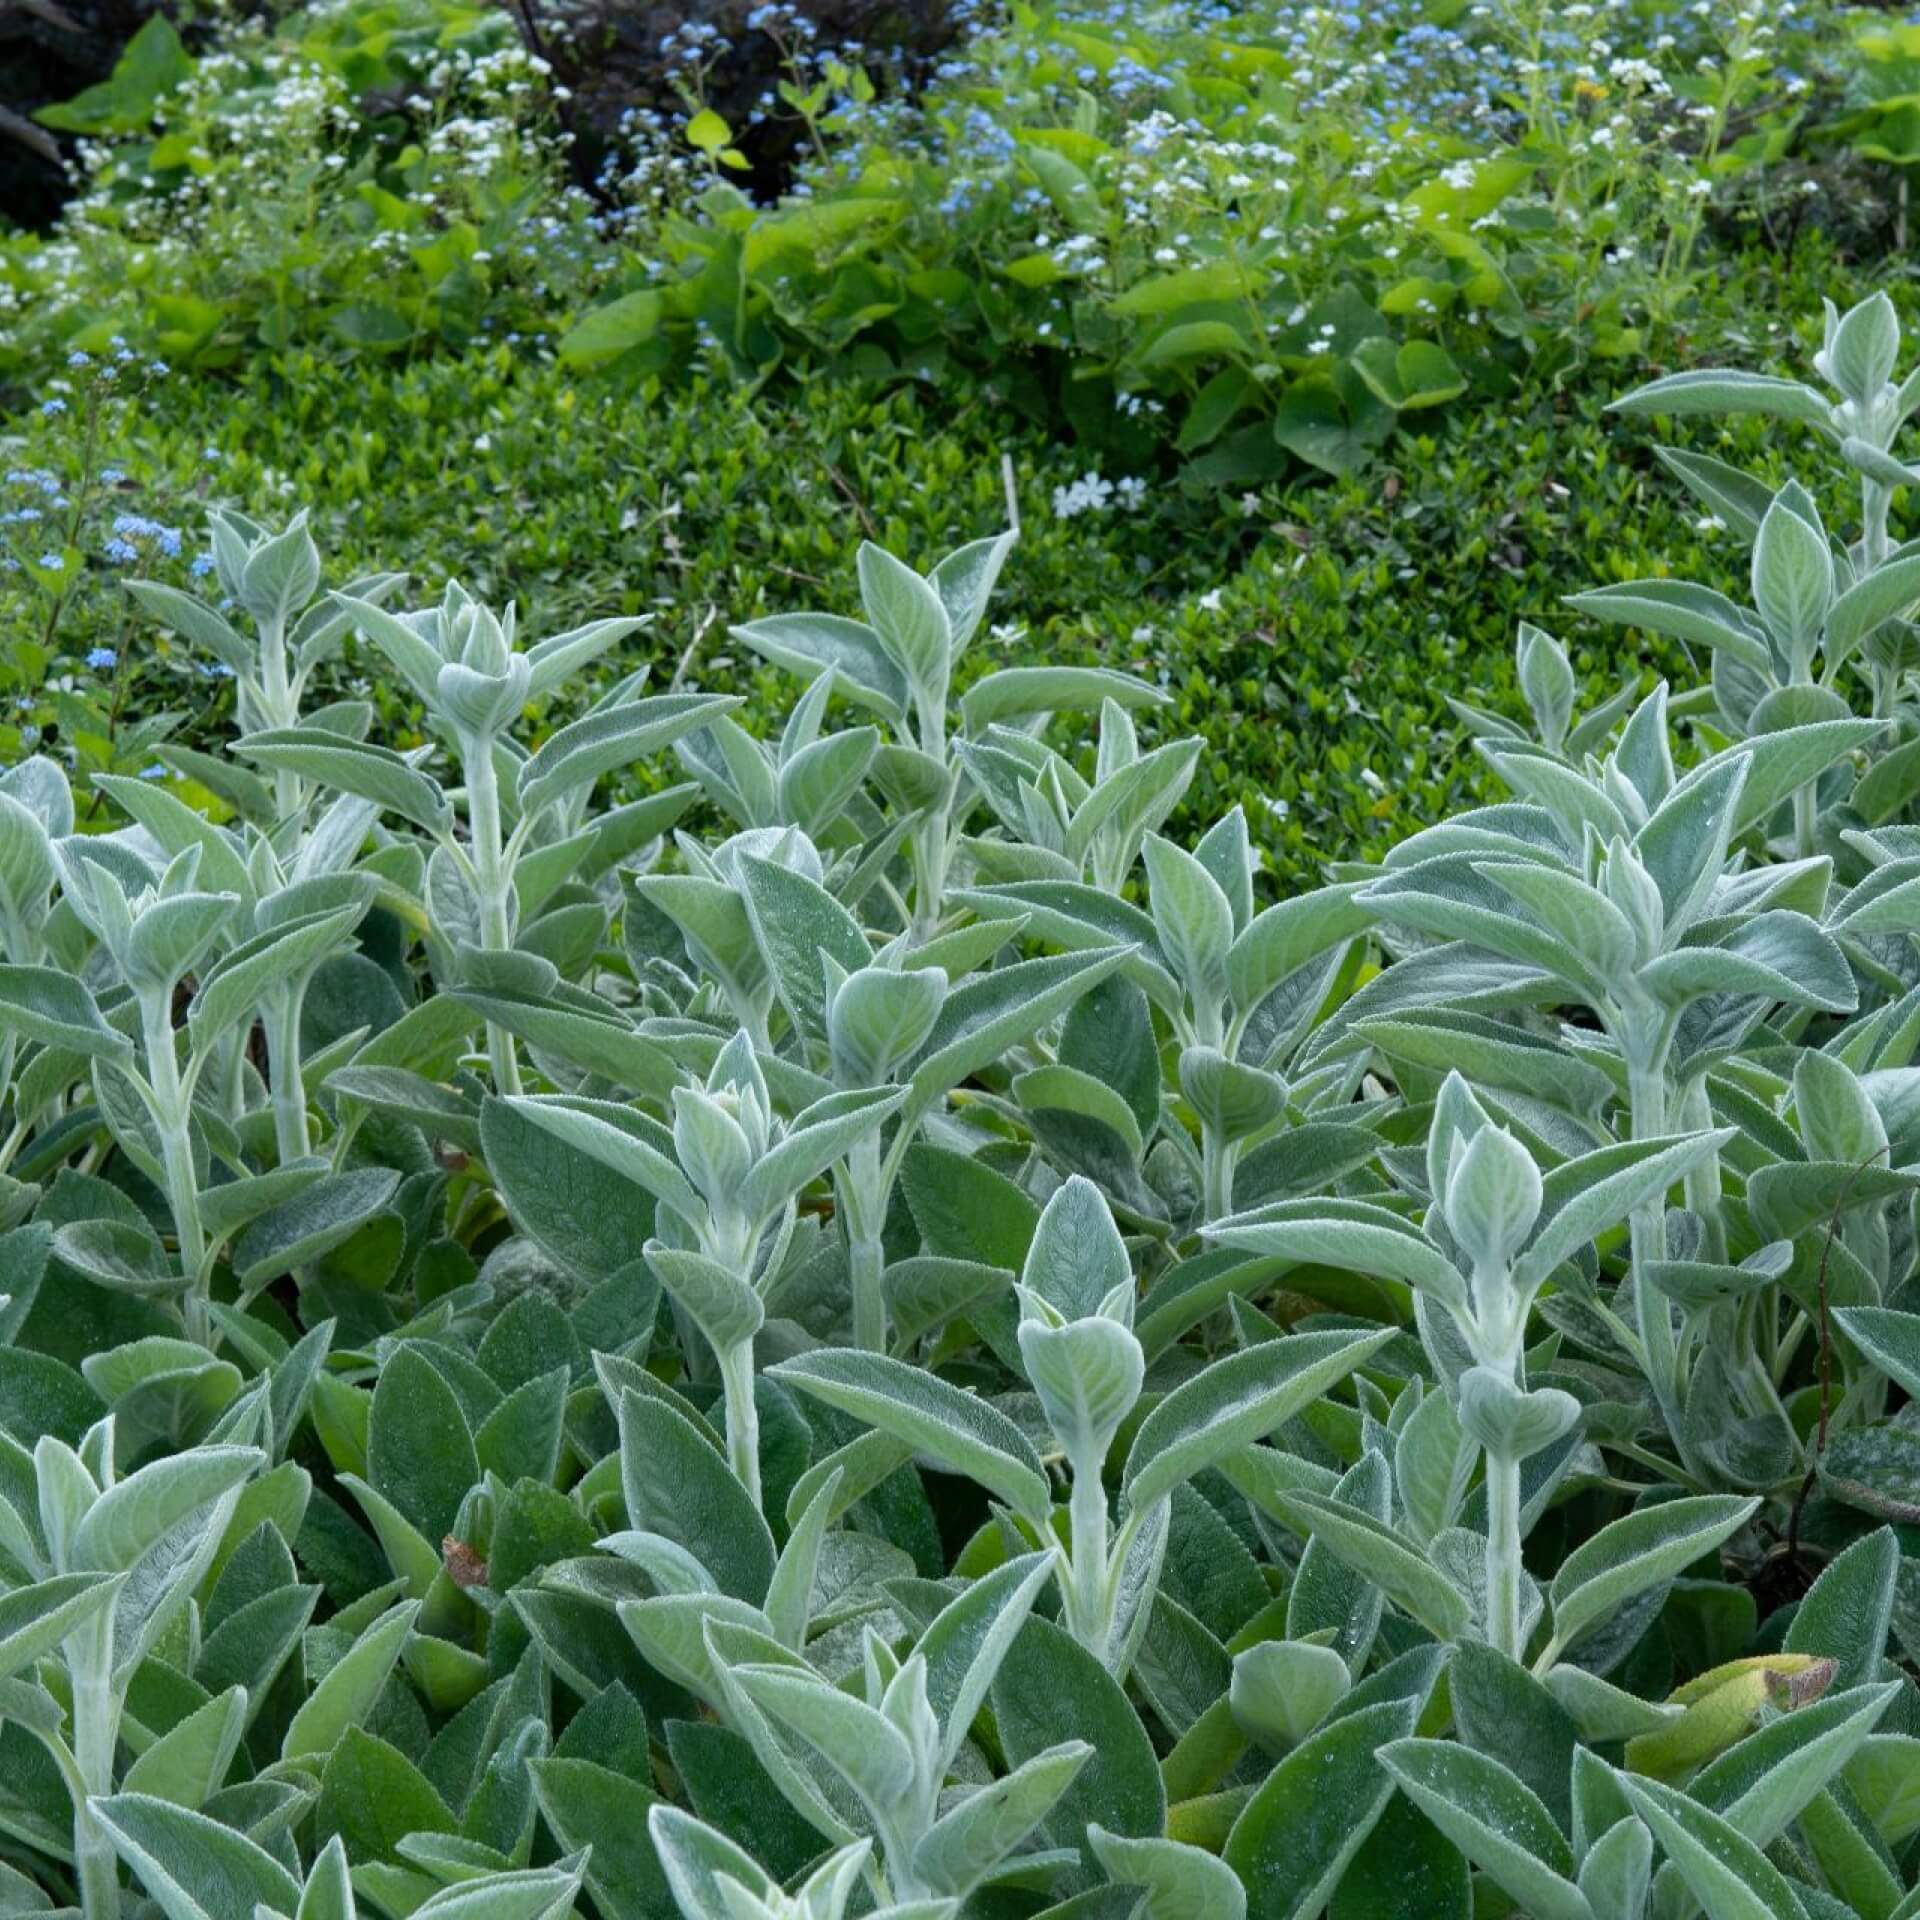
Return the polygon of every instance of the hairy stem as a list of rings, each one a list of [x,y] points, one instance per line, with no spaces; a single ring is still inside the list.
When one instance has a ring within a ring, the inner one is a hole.
[[[479,895],[482,943],[488,951],[507,951],[512,945],[511,877],[504,862],[498,780],[488,739],[462,739],[471,853]],[[504,1097],[520,1094],[522,1085],[513,1036],[504,1027],[488,1023],[489,1054],[496,1093]]]
[[[188,1284],[181,1303],[188,1337],[204,1345],[210,1344],[210,1323],[204,1273],[205,1244],[199,1215],[197,1173],[192,1149],[191,1108],[179,1075],[168,994],[153,991],[142,996],[141,1008],[149,1081],[154,1099],[168,1199],[173,1216],[182,1272]]]
[[[311,1136],[303,1083],[300,1044],[302,996],[297,988],[289,985],[275,993],[265,1009],[265,1026],[277,1151],[282,1166],[311,1153]]]
[[[725,1405],[727,1448],[730,1467],[759,1507],[762,1497],[759,1451],[759,1418],[754,1395],[754,1358],[751,1338],[733,1344],[718,1353]]]
[[[1486,1458],[1489,1532],[1485,1571],[1487,1632],[1491,1645],[1517,1663],[1522,1657],[1522,1622],[1521,1463],[1517,1456],[1489,1451]]]
[[[83,1625],[67,1643],[73,1683],[74,1761],[88,1798],[112,1794],[114,1787],[113,1767],[120,1715],[111,1682],[111,1614],[111,1609]],[[117,1920],[120,1903],[117,1858],[110,1839],[92,1815],[86,1798],[75,1804],[73,1838],[75,1864],[85,1920]]]

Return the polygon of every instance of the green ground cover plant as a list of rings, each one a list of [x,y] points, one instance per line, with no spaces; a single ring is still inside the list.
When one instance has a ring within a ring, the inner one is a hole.
[[[727,612],[728,683],[626,664],[649,604],[584,606],[535,634],[503,593],[328,555],[306,511],[211,510],[202,570],[130,535],[129,617],[220,669],[214,722],[152,741],[167,780],[22,753],[0,775],[0,1275],[0,1883],[18,1912],[552,1917],[1259,1915],[1890,1916],[1920,1911],[1920,1714],[1911,1558],[1919,1370],[1913,666],[1920,549],[1896,538],[1919,391],[1891,300],[1835,308],[1793,371],[1689,370],[1623,394],[1613,417],[1715,539],[1581,589],[1578,612],[1666,642],[1689,672],[1588,690],[1560,640],[1520,626],[1508,684],[1459,705],[1492,790],[1319,875],[1279,872],[1245,807],[1207,805],[1174,688],[1126,665],[989,651],[1028,545],[989,462],[963,539],[858,543],[833,611],[792,589]],[[1671,433],[1731,421],[1712,453]]]

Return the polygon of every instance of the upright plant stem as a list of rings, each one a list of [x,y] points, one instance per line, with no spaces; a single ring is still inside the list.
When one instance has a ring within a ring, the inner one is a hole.
[[[1678,1354],[1669,1300],[1650,1277],[1650,1266],[1666,1257],[1664,1196],[1657,1194],[1634,1209],[1629,1222],[1636,1322],[1656,1403],[1684,1465],[1688,1458],[1683,1437],[1677,1367]],[[1660,1137],[1667,1128],[1667,1086],[1664,1044],[1653,1059],[1630,1060],[1631,1136],[1637,1141]]]
[[[762,1501],[762,1489],[759,1455],[759,1420],[754,1394],[754,1358],[751,1339],[734,1343],[718,1354],[724,1396],[729,1464],[758,1507]]]
[[[836,1196],[846,1236],[854,1346],[868,1352],[885,1352],[887,1345],[887,1321],[884,1291],[884,1207],[874,1203],[881,1190],[880,1140],[871,1135],[853,1146],[842,1169],[836,1175]]]
[[[1523,1655],[1521,1599],[1523,1572],[1521,1541],[1521,1464],[1517,1456],[1489,1451],[1486,1461],[1489,1530],[1486,1575],[1487,1631],[1491,1645],[1511,1659],[1518,1662]]]
[[[272,727],[286,727],[298,724],[298,715],[292,695],[284,637],[280,624],[263,625],[261,636],[262,686],[269,708],[267,724]],[[273,775],[276,812],[282,820],[293,818],[302,806],[302,783],[300,775],[281,767]]]
[[[483,738],[462,741],[471,852],[480,899],[482,942],[488,951],[507,951],[513,938],[509,875],[505,872],[498,781],[489,742]],[[520,1094],[522,1086],[513,1036],[504,1027],[488,1023],[489,1053],[496,1092],[504,1097]]]
[[[265,1026],[277,1149],[282,1166],[311,1153],[311,1138],[301,1070],[300,1041],[301,996],[289,987],[276,994],[268,1005]]]
[[[119,1718],[111,1680],[111,1608],[80,1627],[68,1643],[73,1681],[74,1762],[89,1798],[113,1793],[113,1765]],[[120,1903],[117,1859],[111,1842],[83,1799],[75,1805],[73,1838],[75,1865],[85,1920],[117,1920]]]
[[[1070,1504],[1070,1531],[1074,1597],[1072,1612],[1078,1616],[1078,1637],[1104,1663],[1111,1623],[1105,1619],[1107,1581],[1109,1516],[1100,1458],[1075,1459]]]
[[[162,992],[143,995],[141,1008],[149,1081],[154,1097],[168,1199],[173,1215],[182,1271],[188,1283],[182,1300],[187,1337],[204,1345],[210,1344],[210,1323],[203,1271],[205,1244],[199,1215],[197,1173],[193,1157],[190,1107],[179,1076],[168,997]]]

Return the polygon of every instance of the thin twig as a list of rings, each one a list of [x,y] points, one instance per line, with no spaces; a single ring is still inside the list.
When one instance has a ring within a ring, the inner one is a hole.
[[[822,465],[830,480],[852,507],[868,539],[879,545],[883,536],[857,492],[835,466],[823,460]]]
[[[705,635],[717,617],[717,609],[711,602],[705,610],[688,645],[681,655],[669,686],[669,691],[681,690],[693,659]]]

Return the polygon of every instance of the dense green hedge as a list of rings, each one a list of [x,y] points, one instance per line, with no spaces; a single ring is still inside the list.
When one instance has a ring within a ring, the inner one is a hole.
[[[748,672],[725,637],[728,622],[850,599],[851,555],[863,537],[924,558],[1003,525],[1010,468],[1024,531],[975,667],[1041,657],[1118,665],[1159,678],[1179,694],[1167,731],[1203,733],[1210,746],[1189,802],[1203,818],[1241,799],[1284,880],[1379,846],[1453,804],[1478,775],[1446,696],[1507,698],[1515,624],[1529,618],[1560,631],[1596,689],[1644,667],[1694,677],[1684,658],[1641,656],[1623,636],[1560,614],[1561,597],[1594,580],[1666,572],[1728,586],[1740,563],[1653,462],[1647,433],[1605,416],[1606,385],[1536,392],[1501,410],[1455,410],[1425,435],[1400,434],[1363,475],[1227,497],[1155,479],[1136,508],[1058,518],[1052,495],[1083,471],[1084,457],[981,403],[820,381],[775,393],[708,382],[685,392],[618,395],[528,354],[502,348],[462,359],[386,367],[290,357],[253,370],[232,386],[170,378],[150,389],[115,449],[144,511],[192,530],[204,501],[225,500],[274,518],[305,502],[341,577],[404,554],[423,596],[453,574],[487,597],[514,597],[539,632],[597,613],[651,612],[656,676],[727,688]],[[1809,250],[1795,263],[1756,258],[1728,293],[1755,311],[1805,311],[1821,286],[1852,287],[1843,263]],[[78,604],[60,641],[74,661],[105,644],[148,664],[156,641],[108,582]],[[188,733],[221,688],[191,681]],[[1686,344],[1702,360],[1739,348],[1705,337]],[[1779,365],[1803,364],[1805,344],[1782,338]],[[785,699],[762,684],[755,711],[777,715]],[[179,704],[181,688],[160,686],[141,702]],[[411,716],[394,710],[388,724],[404,739]],[[1751,434],[1738,456],[1762,458]]]

